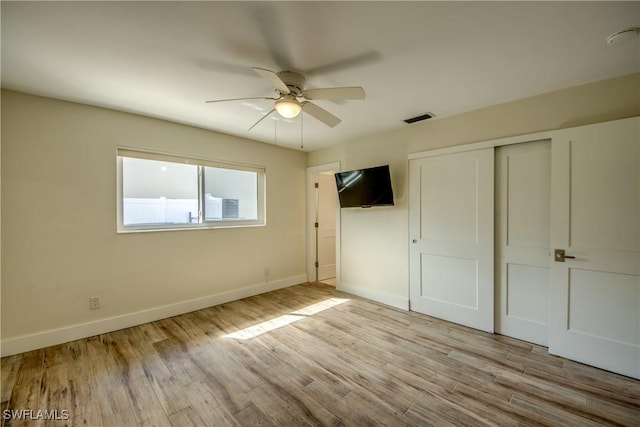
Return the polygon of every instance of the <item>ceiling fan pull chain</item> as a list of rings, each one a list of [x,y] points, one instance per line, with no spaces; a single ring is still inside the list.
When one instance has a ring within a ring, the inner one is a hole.
[[[303,126],[304,114],[301,114],[300,117],[300,124],[301,122],[300,131],[300,135],[301,147],[299,147],[303,150],[304,149],[303,140]]]

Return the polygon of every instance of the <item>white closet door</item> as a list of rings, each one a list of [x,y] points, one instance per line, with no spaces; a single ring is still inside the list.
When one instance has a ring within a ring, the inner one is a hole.
[[[640,118],[623,120],[581,127],[558,132],[553,137],[552,148],[551,249],[563,249],[570,258],[563,260],[554,258],[551,267],[549,352],[635,378],[640,378]]]
[[[551,173],[550,140],[509,145],[496,148],[496,329],[498,333],[546,346],[548,341],[550,223],[550,189]]]
[[[410,306],[412,310],[485,331],[493,332],[494,308],[493,274],[494,270],[493,201],[494,153],[492,148],[410,160]]]

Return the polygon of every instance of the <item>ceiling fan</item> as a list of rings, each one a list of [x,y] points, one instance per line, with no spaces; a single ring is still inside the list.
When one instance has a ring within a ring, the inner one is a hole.
[[[252,125],[248,130],[250,130],[275,111],[283,117],[292,118],[303,112],[308,114],[328,126],[333,127],[337,126],[342,120],[310,101],[312,100],[358,100],[365,99],[365,90],[361,87],[344,87],[304,89],[306,79],[302,74],[292,71],[285,71],[275,72],[267,69],[252,67],[255,72],[266,80],[276,91],[278,97],[259,97],[239,98],[205,101],[209,103],[262,99],[275,101],[274,108]]]

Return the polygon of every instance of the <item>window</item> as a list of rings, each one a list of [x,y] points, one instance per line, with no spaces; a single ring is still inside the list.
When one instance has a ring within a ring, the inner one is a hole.
[[[264,190],[265,170],[261,167],[218,162],[124,149],[118,149],[118,232],[158,230],[168,230],[190,228],[214,228],[219,227],[264,225]]]

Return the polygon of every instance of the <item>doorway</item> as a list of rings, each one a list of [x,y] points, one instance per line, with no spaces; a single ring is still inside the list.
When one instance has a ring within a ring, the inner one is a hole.
[[[321,282],[335,287],[339,281],[339,208],[334,175],[339,169],[339,163],[307,168],[308,219],[307,224],[308,247],[307,254],[307,272],[308,280],[312,282]]]

